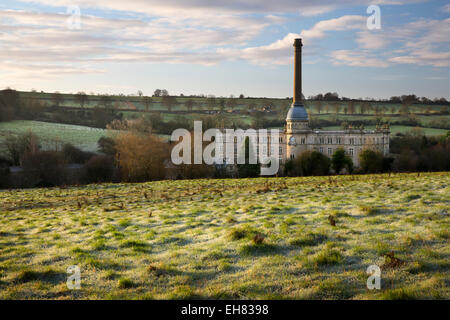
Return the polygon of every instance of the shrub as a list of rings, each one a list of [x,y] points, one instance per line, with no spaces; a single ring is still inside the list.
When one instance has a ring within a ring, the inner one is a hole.
[[[0,167],[0,178],[1,176],[0,183],[0,189],[6,188],[10,188],[11,186],[10,175],[10,171],[9,167]]]
[[[96,155],[91,158],[84,166],[84,173],[86,182],[90,183],[109,182],[113,180],[114,170],[115,170],[114,161],[112,157],[104,155]]]
[[[316,151],[305,151],[296,159],[288,161],[285,166],[286,174],[292,176],[298,176],[321,175],[325,175],[329,173],[331,162],[329,158],[321,153]]]
[[[370,149],[366,149],[361,152],[359,156],[360,160],[360,164],[361,170],[362,170],[367,173],[381,172],[383,169],[383,156],[380,152],[371,150]]]
[[[347,170],[350,174],[353,170],[353,162],[351,158],[345,154],[345,150],[341,148],[338,148],[333,154],[331,160],[332,167],[334,171],[338,174],[342,171],[343,168],[347,168]]]
[[[76,147],[71,144],[65,144],[62,149],[62,152],[67,162],[70,163],[83,164],[93,156],[93,153],[87,152],[85,152]]]
[[[23,158],[26,153],[34,152],[40,149],[38,137],[30,131],[29,132],[22,134],[18,136],[8,135],[5,140],[5,146],[10,158],[12,164],[16,166],[20,165]]]
[[[21,114],[21,100],[17,90],[7,89],[0,91],[0,122],[5,121],[9,121],[13,119],[17,115]]]
[[[138,182],[163,179],[165,176],[165,168],[164,161],[169,158],[169,151],[166,144],[158,137],[150,135],[143,135],[129,132],[120,134],[115,140],[118,160],[120,168],[121,177],[123,181],[130,182]]]
[[[249,137],[246,137],[241,152],[245,152],[244,153],[245,164],[239,164],[237,165],[238,169],[238,174],[240,178],[256,177],[259,176],[260,172],[260,164],[256,163],[257,164],[251,164],[250,161],[250,150],[251,145]]]
[[[97,143],[100,151],[101,152],[107,155],[114,156],[116,153],[115,143],[114,139],[113,139],[109,137],[101,137],[98,141]]]
[[[35,152],[30,152],[24,155],[22,166],[28,179],[32,186],[49,187],[57,186],[66,183],[67,177],[65,167],[65,160],[61,153],[54,151],[39,151]]]

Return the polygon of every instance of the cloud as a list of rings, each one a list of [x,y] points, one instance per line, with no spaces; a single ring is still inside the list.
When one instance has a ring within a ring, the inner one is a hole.
[[[389,47],[392,56],[387,58],[386,62],[397,64],[408,64],[425,65],[437,67],[446,67],[450,66],[450,39],[448,36],[450,33],[450,18],[442,20],[420,19],[400,26],[392,27],[374,31],[364,30],[357,33],[356,41],[362,49],[361,55],[368,51],[372,54],[384,55],[385,49]],[[369,51],[366,49],[374,49]]]
[[[8,50],[0,50],[0,70],[12,78],[23,78],[27,75],[36,76],[34,70],[43,69],[40,78],[53,77],[57,74],[56,70],[61,70],[61,74],[98,73],[103,71],[94,66],[99,63],[106,62],[188,63],[211,65],[227,59],[217,52],[216,48],[223,46],[231,47],[242,46],[259,34],[268,26],[282,21],[282,18],[273,15],[258,17],[230,17],[227,27],[206,28],[198,21],[191,23],[182,19],[172,21],[164,17],[152,19],[148,22],[137,19],[112,19],[83,15],[80,30],[70,30],[67,26],[68,15],[63,14],[10,10],[2,10],[0,14],[0,45]]]
[[[335,65],[344,65],[358,67],[380,67],[384,68],[389,66],[389,63],[381,59],[372,56],[367,52],[357,52],[349,50],[336,50],[331,53],[332,63]]]
[[[267,1],[245,0],[230,1],[226,0],[194,0],[190,1],[172,0],[130,0],[126,2],[117,0],[77,0],[82,12],[80,30],[67,29],[68,14],[13,10],[0,10],[0,70],[12,78],[31,76],[55,77],[61,69],[61,74],[98,73],[105,71],[97,66],[102,63],[130,63],[134,62],[149,63],[179,63],[212,65],[225,61],[242,60],[261,65],[292,64],[292,45],[294,38],[301,37],[305,43],[304,54],[316,60],[322,56],[330,58],[333,63],[354,66],[382,66],[397,63],[413,63],[438,66],[446,66],[448,62],[445,48],[439,47],[438,42],[446,43],[449,32],[448,21],[444,21],[443,30],[436,32],[440,21],[419,20],[396,30],[383,30],[379,34],[366,30],[366,16],[350,15],[319,21],[310,28],[289,33],[280,39],[267,44],[257,46],[249,44],[262,35],[268,28],[279,25],[292,18],[292,13],[311,16],[320,14],[346,6],[364,6],[373,2],[368,0],[342,0],[337,5],[335,1],[291,0]],[[334,32],[354,32],[358,48],[354,50],[336,50],[330,53],[323,49],[323,41]],[[36,3],[62,8],[73,4],[73,0],[19,0],[26,3]],[[98,14],[108,15],[111,10],[124,11],[118,16],[127,18],[109,18],[84,14],[84,8],[95,8],[107,10]],[[401,43],[389,54],[376,54],[376,50],[384,49],[393,43]],[[386,1],[377,3],[404,4],[415,1]]]
[[[218,12],[231,14],[260,13],[301,13],[304,15],[311,15],[320,14],[344,7],[367,6],[371,4],[382,4],[401,5],[421,1],[419,0],[340,0],[339,2],[334,0],[287,0],[269,1],[247,0],[236,0],[232,1],[228,0],[192,0],[188,1],[184,0],[129,0],[125,1],[121,0],[78,0],[74,2],[82,8],[94,8],[143,13],[154,16],[168,16],[179,17],[185,15],[198,17],[204,15],[209,16],[214,15]],[[74,4],[73,0],[20,0],[18,1],[29,3],[39,3],[49,6],[66,7]]]
[[[253,63],[264,65],[277,64],[287,64],[292,63],[293,56],[292,49],[295,38],[302,38],[305,45],[304,50],[304,56],[314,55],[318,54],[319,45],[315,41],[326,37],[327,33],[335,31],[342,31],[356,29],[362,29],[365,25],[365,17],[361,16],[343,16],[338,18],[325,20],[318,22],[310,29],[303,30],[299,34],[293,33],[289,33],[283,38],[275,41],[269,44],[255,47],[250,47],[238,50],[228,49],[219,50],[223,55],[234,59],[241,59],[249,61]]]
[[[434,52],[427,49],[422,50],[416,50],[408,55],[398,56],[390,58],[389,61],[392,62],[402,64],[429,65],[436,67],[450,67],[450,51],[444,52]]]
[[[442,7],[442,11],[446,13],[450,13],[450,4],[448,4]]]
[[[365,27],[367,17],[354,15],[348,15],[337,18],[326,20],[321,21],[315,24],[311,29],[307,30],[303,30],[300,35],[302,38],[309,39],[320,38],[324,38],[327,32],[334,31],[340,31],[357,29],[361,29]]]
[[[364,49],[380,49],[385,47],[390,43],[392,39],[388,37],[383,33],[383,35],[380,35],[380,32],[377,32],[366,30],[358,32],[357,33],[356,41],[359,46]]]

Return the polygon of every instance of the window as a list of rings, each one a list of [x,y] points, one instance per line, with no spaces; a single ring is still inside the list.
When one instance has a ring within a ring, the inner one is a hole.
[[[283,138],[281,137],[279,137],[279,143],[282,143],[283,142]]]
[[[328,137],[328,144],[332,144],[332,137]]]
[[[349,155],[352,156],[354,155],[354,150],[355,149],[351,148],[349,150]]]
[[[337,137],[336,140],[337,140],[337,144],[341,144],[342,140],[341,141],[341,137]]]
[[[294,154],[291,154],[290,157],[291,160],[295,159],[294,158]]]
[[[323,153],[324,152],[324,148],[322,147],[320,147],[319,150],[319,152]]]
[[[282,155],[283,151],[282,147],[279,147],[279,151],[280,157]]]
[[[328,155],[332,155],[332,148],[328,148]]]
[[[306,138],[301,138],[301,143],[304,144],[306,143]]]

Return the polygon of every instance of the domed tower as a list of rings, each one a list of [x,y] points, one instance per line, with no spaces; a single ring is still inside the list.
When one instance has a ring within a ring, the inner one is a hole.
[[[309,123],[309,118],[302,101],[302,39],[295,39],[294,44],[295,49],[294,66],[294,89],[293,102],[287,114],[286,121],[286,140],[287,142],[286,155],[288,159],[292,159],[301,152],[306,150],[307,133],[310,132]]]

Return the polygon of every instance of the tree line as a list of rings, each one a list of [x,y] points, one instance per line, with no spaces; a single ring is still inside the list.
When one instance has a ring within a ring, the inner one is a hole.
[[[320,93],[316,95],[312,95],[308,97],[308,100],[323,101],[352,101],[359,102],[363,101],[372,102],[381,102],[399,104],[404,104],[408,105],[413,104],[418,104],[441,105],[450,105],[450,103],[445,97],[431,99],[426,97],[419,97],[414,94],[403,95],[399,96],[393,96],[388,99],[382,99],[364,98],[354,99],[346,97],[340,97],[338,93],[334,92],[328,92],[324,94]]]
[[[0,158],[0,188],[25,187],[47,187],[106,182],[141,182],[165,179],[176,179],[254,177],[259,175],[259,165],[238,165],[236,170],[229,170],[224,166],[210,166],[205,164],[173,166],[170,160],[171,150],[176,143],[169,143],[148,132],[134,128],[121,131],[109,137],[103,137],[98,141],[99,153],[85,152],[69,144],[54,150],[43,150],[37,136],[30,132],[17,136],[8,136],[4,144],[8,154],[8,158]],[[294,160],[287,161],[280,172],[279,176],[299,176],[324,175],[345,173],[352,174],[393,172],[450,171],[450,134],[434,137],[427,137],[415,131],[415,133],[391,137],[391,154],[387,157],[377,151],[366,149],[359,155],[360,167],[355,169],[352,159],[341,149],[337,149],[331,157],[316,151],[306,151]],[[21,167],[24,173],[20,175],[9,172],[12,165]],[[248,142],[245,146],[247,158]]]

